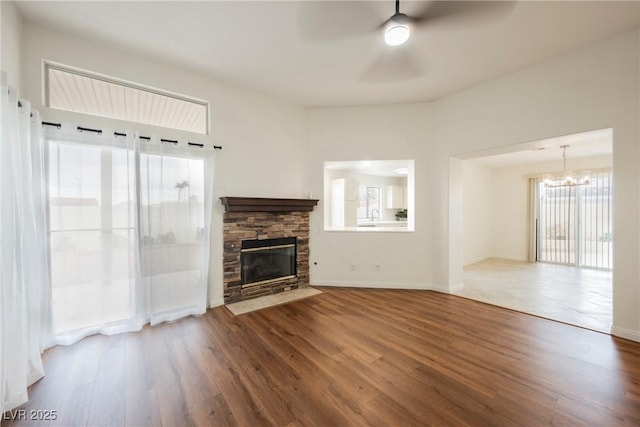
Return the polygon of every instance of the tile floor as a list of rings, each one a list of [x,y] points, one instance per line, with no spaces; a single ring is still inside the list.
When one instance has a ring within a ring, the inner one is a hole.
[[[484,302],[606,333],[610,333],[612,318],[612,273],[608,271],[585,269],[561,265],[542,263],[530,263],[498,259],[490,259],[464,267],[464,289],[453,294]]]
[[[305,287],[274,294],[255,298],[234,303],[228,304],[226,306],[234,315],[238,315],[286,303],[300,299],[310,297],[322,293],[321,291],[311,287]]]

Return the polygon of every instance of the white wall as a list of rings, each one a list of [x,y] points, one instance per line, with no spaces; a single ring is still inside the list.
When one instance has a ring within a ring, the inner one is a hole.
[[[562,170],[561,161],[524,164],[492,169],[493,183],[493,209],[491,226],[492,230],[492,236],[491,257],[524,261],[528,260],[528,211],[529,187],[527,175],[540,174],[547,172],[557,172]],[[580,170],[612,167],[612,155],[603,155],[594,157],[576,158],[571,158],[569,164],[573,170]]]
[[[23,34],[23,94],[42,113],[45,120],[52,121],[66,120],[91,127],[108,127],[125,130],[134,128],[147,133],[169,137],[182,138],[223,146],[223,150],[217,154],[214,182],[214,209],[212,221],[212,276],[210,285],[211,305],[222,304],[223,291],[222,272],[222,221],[223,207],[217,198],[224,196],[285,197],[308,197],[306,161],[306,113],[303,109],[248,91],[226,85],[204,76],[102,45],[25,22]],[[211,107],[211,135],[205,136],[128,123],[49,109],[42,105],[42,59],[49,60],[139,83],[207,100]]]
[[[316,284],[354,286],[415,288],[430,289],[438,285],[432,281],[433,269],[447,269],[446,258],[441,263],[438,247],[433,244],[434,233],[429,221],[447,207],[433,203],[432,187],[417,185],[415,195],[415,232],[384,233],[380,232],[323,232],[323,200],[311,216],[311,281]],[[331,108],[311,110],[309,118],[309,168],[311,172],[311,185],[313,194],[323,194],[323,161],[415,159],[415,182],[420,183],[432,179],[435,159],[430,154],[435,146],[429,137],[430,125],[430,106],[426,104],[408,104],[357,108]],[[350,269],[350,265],[360,266],[354,271]],[[375,265],[381,265],[377,271]]]
[[[462,172],[463,240],[463,265],[469,265],[483,260],[492,256],[492,249],[494,232],[493,225],[494,210],[493,191],[493,170],[474,161],[462,161]]]
[[[431,103],[311,110],[309,120],[309,148],[312,192],[322,195],[322,162],[332,160],[382,159],[403,158],[416,160],[416,232],[394,235],[372,233],[365,235],[335,232],[322,232],[322,208],[313,213],[311,225],[312,241],[311,260],[319,263],[310,269],[313,283],[421,288],[456,289],[462,282],[463,253],[462,248],[462,170],[456,157],[472,152],[603,128],[614,128],[613,155],[616,205],[614,223],[616,229],[614,280],[614,333],[640,340],[640,273],[638,268],[640,232],[637,219],[640,215],[639,190],[640,134],[639,33],[634,31],[574,52]],[[348,271],[350,262],[371,260],[382,265],[381,271]]]
[[[10,1],[0,1],[0,68],[6,72],[9,84],[20,89],[21,87],[21,74],[20,69],[21,61],[20,54],[21,50],[22,20],[15,7],[14,3]]]

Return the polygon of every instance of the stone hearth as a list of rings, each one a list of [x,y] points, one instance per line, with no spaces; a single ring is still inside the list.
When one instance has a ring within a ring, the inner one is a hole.
[[[309,213],[319,200],[307,199],[281,199],[222,197],[222,202],[225,206],[225,213],[223,218],[224,270],[224,300],[226,304],[298,288],[309,286]],[[271,281],[248,286],[242,286],[241,277],[241,248],[243,240],[256,240],[281,238],[284,237],[295,237],[297,241],[297,255],[296,259],[297,273],[296,277]]]

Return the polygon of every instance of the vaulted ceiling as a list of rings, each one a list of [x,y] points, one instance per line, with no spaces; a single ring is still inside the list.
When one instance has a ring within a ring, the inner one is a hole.
[[[640,17],[640,3],[632,1],[537,1],[517,2],[496,12],[470,18],[465,16],[428,22],[414,33],[408,44],[394,50],[384,44],[381,30],[377,27],[394,13],[394,1],[350,2],[278,1],[214,1],[208,2],[162,1],[17,2],[18,8],[25,19],[132,52],[198,71],[227,82],[264,93],[302,106],[313,107],[413,102],[433,100],[516,71],[551,58],[637,28]],[[429,2],[402,2],[401,11],[417,15]]]

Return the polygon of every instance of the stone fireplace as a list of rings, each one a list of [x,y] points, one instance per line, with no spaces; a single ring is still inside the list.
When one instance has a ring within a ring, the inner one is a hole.
[[[265,198],[221,197],[225,212],[223,219],[224,269],[224,300],[226,304],[261,296],[272,294],[309,285],[309,213],[319,201],[312,199],[277,199]]]

